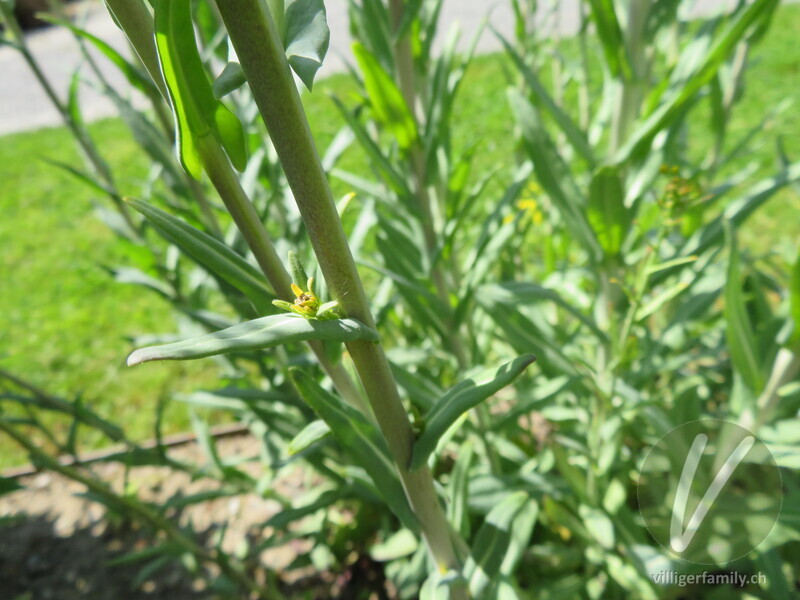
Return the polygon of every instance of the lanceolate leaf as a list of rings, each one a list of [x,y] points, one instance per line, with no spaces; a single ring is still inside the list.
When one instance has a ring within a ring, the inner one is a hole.
[[[330,36],[323,0],[290,0],[285,11],[285,31],[284,42],[287,59],[292,68],[310,91],[316,72],[321,66],[328,49]]]
[[[524,95],[516,89],[509,89],[508,98],[523,135],[525,148],[534,166],[536,177],[562,215],[571,235],[582,244],[593,259],[600,259],[601,249],[585,214],[586,202],[572,176],[568,167],[558,153],[554,143],[541,122],[537,112]]]
[[[416,469],[422,466],[436,447],[438,441],[453,424],[466,412],[504,387],[508,385],[537,359],[533,354],[526,354],[483,376],[463,381],[453,388],[439,400],[425,417],[425,429],[414,445],[410,469]]]
[[[598,241],[607,255],[615,255],[619,252],[627,232],[629,218],[628,211],[624,204],[624,190],[621,175],[618,170],[612,167],[603,167],[596,172],[591,180],[587,215],[590,223],[595,232]]]
[[[297,369],[291,369],[291,378],[301,395],[317,414],[329,427],[333,435],[348,453],[351,459],[365,469],[372,479],[376,488],[388,505],[403,523],[407,527],[413,531],[419,530],[416,521],[407,502],[405,493],[383,437],[374,425],[361,413],[321,387],[315,380]]]
[[[331,433],[330,428],[323,420],[315,420],[302,429],[289,443],[287,449],[289,455],[294,455],[307,449],[318,442],[328,437]]]
[[[793,268],[789,290],[790,296],[790,313],[794,323],[794,328],[792,338],[793,344],[798,352],[800,349],[800,252],[799,252]]]
[[[757,394],[761,392],[763,385],[763,379],[758,358],[758,349],[747,311],[743,294],[740,269],[740,259],[734,232],[729,226],[726,232],[729,251],[729,262],[725,294],[724,314],[727,327],[727,341],[734,369],[739,373],[753,394]]]
[[[501,42],[519,70],[528,86],[535,96],[535,101],[550,113],[574,148],[589,165],[594,165],[594,156],[590,145],[584,133],[565,111],[560,108],[536,75],[517,51],[506,39],[498,35]]]
[[[614,0],[589,0],[594,23],[596,24],[598,36],[601,41],[609,69],[614,76],[622,76],[626,78],[630,76],[631,72],[626,51],[626,47],[621,27],[617,18]]]
[[[401,149],[408,149],[416,140],[417,134],[414,120],[403,96],[392,78],[385,72],[377,59],[361,44],[357,42],[353,44],[353,51],[362,73],[369,100],[377,119],[397,141]]]
[[[157,94],[158,90],[154,83],[138,68],[133,65],[116,50],[104,41],[87,31],[77,27],[69,21],[51,16],[43,16],[44,20],[68,28],[76,35],[89,41],[119,69],[131,85],[147,95]]]
[[[688,53],[697,51],[687,48],[681,56],[681,60],[696,66],[691,73],[682,76],[679,80],[670,82],[670,88],[665,95],[669,97],[635,130],[612,160],[621,165],[640,149],[644,150],[657,133],[671,124],[674,118],[694,99],[701,88],[710,82],[726,59],[755,24],[762,23],[769,19],[778,4],[778,0],[760,0],[752,3],[745,9],[740,11],[732,20],[723,32],[719,34],[700,60]],[[611,0],[593,0],[593,4],[602,2],[611,4]],[[681,70],[679,64],[676,70]]]
[[[478,288],[477,297],[491,309],[498,310],[504,310],[498,304],[509,307],[505,310],[513,310],[515,306],[527,305],[539,302],[551,302],[564,309],[578,319],[586,326],[603,342],[607,342],[607,336],[599,327],[591,316],[587,315],[577,307],[572,304],[556,291],[534,283],[524,282],[505,282],[503,283],[485,285]]]
[[[242,323],[226,329],[175,343],[139,349],[135,351],[128,357],[127,364],[131,366],[154,360],[180,360],[197,359],[222,354],[260,350],[292,342],[316,340],[347,342],[357,340],[377,341],[378,333],[353,319],[322,321],[309,320],[298,316],[286,315],[273,315]]]
[[[240,64],[235,62],[229,62],[214,82],[212,86],[212,90],[215,98],[220,99],[238,89],[246,83],[246,78]]]
[[[275,296],[268,287],[262,274],[241,256],[219,241],[179,219],[141,200],[129,199],[128,204],[144,215],[147,220],[165,239],[179,247],[190,258],[246,295],[256,307],[262,310],[270,308],[270,299]]]
[[[197,144],[203,137],[213,135],[223,145],[234,166],[243,171],[247,161],[245,136],[241,123],[229,109],[215,99],[211,83],[203,65],[197,48],[191,16],[190,0],[157,0],[155,11],[156,40],[159,58],[176,120],[177,146],[181,163],[189,174],[196,178],[202,175],[202,163]]]
[[[503,501],[490,511],[472,543],[473,550],[464,567],[464,575],[468,579],[471,598],[483,598],[482,593],[490,586],[499,573],[508,574],[512,571],[528,543],[538,512],[538,507],[525,492],[516,492],[506,497]]]

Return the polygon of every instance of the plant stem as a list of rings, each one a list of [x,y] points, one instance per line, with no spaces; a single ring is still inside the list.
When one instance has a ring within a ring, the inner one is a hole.
[[[243,189],[237,175],[233,169],[227,156],[217,140],[213,136],[209,135],[198,140],[198,146],[203,162],[203,166],[231,216],[254,255],[265,276],[270,283],[277,297],[290,301],[295,297],[291,289],[291,280],[272,243],[252,203]],[[333,365],[326,355],[323,344],[317,340],[308,343],[338,390],[347,401],[370,417],[369,407],[365,403],[359,390],[346,371],[341,365]]]
[[[291,281],[256,211],[242,187],[237,174],[233,169],[227,156],[214,135],[208,134],[198,139],[197,145],[205,171],[252,252],[257,262],[274,289],[276,296],[283,298],[294,298],[291,289]]]
[[[374,328],[375,323],[323,170],[293,78],[271,15],[260,0],[218,1],[217,5],[285,172],[332,296],[340,305],[344,314]],[[459,567],[450,537],[449,528],[434,488],[432,476],[427,466],[411,473],[408,469],[414,438],[409,420],[401,401],[390,367],[380,344],[360,341],[347,344],[379,425],[394,459],[409,499],[434,560],[441,570]],[[464,597],[454,589],[454,597]]]

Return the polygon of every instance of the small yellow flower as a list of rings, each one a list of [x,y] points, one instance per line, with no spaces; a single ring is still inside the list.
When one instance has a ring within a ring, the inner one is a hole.
[[[338,303],[334,301],[322,304],[313,290],[314,278],[310,277],[307,282],[306,291],[296,284],[291,282],[291,288],[296,297],[293,304],[279,299],[271,301],[274,305],[284,310],[289,311],[309,319],[314,319],[327,320],[339,318],[337,311]]]
[[[539,208],[539,204],[537,200],[531,197],[523,197],[516,202],[515,205],[518,210],[524,213],[521,220],[524,221],[529,220],[536,225],[540,225],[543,221],[543,214]],[[503,224],[508,224],[514,220],[515,216],[514,214],[504,216]],[[534,184],[538,190],[538,185]]]

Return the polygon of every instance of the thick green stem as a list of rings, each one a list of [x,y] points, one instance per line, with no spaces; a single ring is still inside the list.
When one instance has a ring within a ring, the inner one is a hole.
[[[245,192],[223,149],[215,138],[210,135],[199,139],[198,145],[206,172],[265,275],[279,298],[289,301],[295,297],[291,289],[291,280],[270,239],[252,203]],[[358,388],[341,365],[333,365],[327,357],[322,342],[314,341],[309,344],[336,387],[346,400],[370,416],[369,411]]]
[[[214,136],[210,134],[198,139],[198,149],[202,158],[203,166],[231,216],[236,224],[262,270],[273,287],[276,295],[282,298],[293,298],[290,278],[277,254],[259,217],[244,190],[224,151]]]
[[[285,172],[332,296],[340,305],[345,314],[371,327],[375,325],[330,189],[315,146],[301,102],[272,17],[259,0],[243,0],[236,2],[216,2]],[[459,568],[450,538],[449,528],[435,491],[431,473],[426,467],[413,472],[408,470],[414,436],[381,344],[361,341],[347,345],[382,432],[393,456],[410,502],[435,561],[440,569]]]

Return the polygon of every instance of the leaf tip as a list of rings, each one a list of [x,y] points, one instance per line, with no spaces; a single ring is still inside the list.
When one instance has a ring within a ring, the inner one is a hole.
[[[127,357],[126,364],[129,368],[140,364],[146,361],[141,350],[136,350]]]

